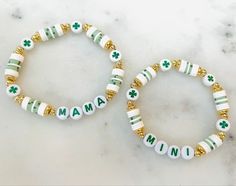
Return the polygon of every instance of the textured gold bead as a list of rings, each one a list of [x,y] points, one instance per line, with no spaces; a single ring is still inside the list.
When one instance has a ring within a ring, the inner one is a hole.
[[[203,77],[207,74],[207,70],[201,67],[199,67],[198,71],[197,76],[202,77]]]
[[[85,23],[87,24],[83,24],[83,31],[87,32],[90,27],[92,27],[92,25]]]
[[[115,63],[113,68],[116,68],[123,69],[123,62],[121,60]]]
[[[138,79],[136,77],[131,85],[131,88],[141,88],[142,86],[142,85],[141,81]]]
[[[160,68],[160,65],[158,63],[151,65],[151,66],[155,72],[158,72]]]
[[[106,90],[105,95],[106,93],[106,99],[109,101],[113,100],[112,99],[116,94],[116,92],[111,90]]]
[[[226,136],[226,133],[221,131],[222,132],[218,132],[217,135],[223,142]]]
[[[218,114],[220,118],[227,119],[229,118],[228,113],[229,110],[227,109],[222,110],[218,111]]]
[[[105,49],[110,50],[115,50],[116,48],[117,47],[113,44],[112,40],[108,40],[110,41],[107,41],[105,45]]]
[[[23,48],[20,46],[18,46],[15,51],[15,53],[22,55],[24,55],[24,48]]]
[[[45,116],[55,116],[56,114],[56,110],[53,106],[49,105],[48,105],[45,110],[44,113]]]
[[[42,41],[41,37],[39,33],[40,32],[36,32],[31,38],[34,42],[38,42]]]
[[[24,95],[19,95],[15,97],[15,100],[20,106],[22,102],[25,97]]]
[[[144,127],[143,127],[139,129],[134,131],[140,138],[144,138],[144,134],[145,136],[144,131]]]
[[[128,101],[127,104],[127,109],[128,111],[132,110],[136,108],[136,105],[134,101]]]
[[[195,150],[195,156],[199,156],[198,157],[206,154],[206,152],[202,146],[198,145],[197,146]]]
[[[60,25],[64,33],[68,32],[69,30],[70,32],[70,24],[66,23],[67,24],[62,24]]]
[[[212,90],[213,92],[217,92],[223,90],[223,87],[218,83],[214,83],[212,86]]]
[[[174,68],[178,70],[179,69],[181,64],[181,60],[180,59],[176,59],[171,61]]]
[[[5,75],[6,85],[9,86],[10,84],[14,84],[16,81],[16,77],[9,75]]]

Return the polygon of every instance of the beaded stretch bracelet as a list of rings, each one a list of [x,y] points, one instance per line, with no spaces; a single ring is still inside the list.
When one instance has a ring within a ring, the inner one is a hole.
[[[122,83],[124,74],[122,58],[121,52],[116,49],[116,47],[110,38],[95,27],[91,25],[87,24],[83,24],[79,21],[75,21],[70,24],[57,24],[53,26],[38,30],[31,38],[24,38],[21,43],[11,55],[5,70],[5,77],[7,86],[6,91],[7,95],[13,98],[23,109],[37,114],[41,116],[57,116],[60,120],[64,120],[70,117],[76,120],[80,119],[84,115],[90,115],[95,112],[96,108],[100,109],[104,108],[107,104],[118,92]],[[35,44],[44,41],[52,40],[61,36],[70,31],[76,34],[80,33],[83,31],[87,33],[85,34],[95,42],[93,43],[99,44],[103,48],[110,52],[109,56],[114,65],[111,76],[104,95],[100,95],[95,97],[94,101],[87,102],[83,104],[82,108],[78,106],[73,107],[69,110],[66,106],[62,106],[57,109],[49,104],[40,101],[29,97],[24,95],[21,90],[20,86],[15,83],[19,75],[19,71],[24,60],[24,52],[33,49]]]
[[[198,65],[190,63],[184,60],[172,60],[164,59],[160,61],[160,62],[150,66],[138,74],[131,85],[131,88],[127,92],[126,96],[128,100],[127,105],[128,109],[127,113],[129,121],[131,125],[132,130],[141,138],[143,138],[143,143],[148,147],[154,147],[157,154],[162,155],[167,154],[170,158],[175,159],[179,158],[180,156],[184,159],[189,160],[196,156],[201,156],[208,153],[213,150],[222,145],[222,143],[226,135],[226,133],[230,128],[230,123],[228,120],[228,113],[229,107],[228,100],[226,95],[226,91],[217,83],[215,78],[212,74],[208,74],[206,70]],[[171,70],[172,66],[180,72],[192,76],[198,76],[202,78],[203,84],[207,86],[212,88],[214,101],[215,103],[219,118],[216,123],[216,129],[219,131],[209,136],[209,137],[198,143],[195,149],[188,145],[184,146],[181,148],[175,145],[169,146],[166,142],[162,140],[158,140],[154,134],[150,133],[145,134],[144,125],[141,115],[140,111],[136,105],[136,101],[139,97],[139,93],[138,89],[147,84],[151,79],[155,78],[158,71],[166,71]]]

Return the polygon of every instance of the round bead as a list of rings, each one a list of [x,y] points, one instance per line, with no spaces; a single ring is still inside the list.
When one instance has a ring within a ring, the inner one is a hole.
[[[170,70],[172,66],[172,62],[168,59],[162,59],[160,62],[160,68],[162,71],[166,71]]]
[[[18,85],[14,84],[12,84],[8,86],[6,90],[7,95],[11,97],[14,97],[19,95],[21,91],[21,89]]]
[[[131,88],[127,91],[126,95],[128,100],[136,101],[139,97],[139,91],[138,90],[134,88]]]
[[[70,109],[70,117],[75,120],[79,120],[83,115],[83,112],[81,108],[77,106],[73,107]]]
[[[219,119],[216,123],[216,128],[220,131],[226,132],[229,131],[230,127],[231,126],[229,121],[225,119]]]
[[[203,84],[209,87],[210,86],[212,86],[216,81],[215,77],[213,76],[215,75],[210,74],[206,74],[203,78]]]
[[[168,153],[167,151],[168,156],[172,159],[176,159],[180,157],[181,151],[180,153],[180,148],[177,146],[175,145],[170,146],[168,149]]]
[[[157,141],[157,139],[155,135],[151,133],[147,133],[149,134],[146,134],[143,140],[143,143],[148,147],[154,147],[156,145]]]
[[[26,50],[30,50],[34,48],[34,42],[29,38],[26,38],[22,39],[21,43],[21,47],[22,47]]]
[[[120,51],[116,50],[112,50],[110,53],[110,60],[113,62],[117,62],[121,60],[122,56]]]
[[[194,149],[190,146],[186,146],[182,147],[181,151],[181,155],[183,159],[188,160],[192,159],[194,156]]]
[[[63,106],[62,106],[58,108],[56,114],[57,118],[61,120],[66,120],[69,116],[70,112],[69,114],[69,109],[67,107]]]
[[[164,141],[161,140],[160,142],[159,140],[155,146],[155,149],[156,153],[160,155],[164,155],[168,150],[168,144]]]
[[[84,114],[89,115],[91,115],[95,112],[96,108],[93,102],[86,102],[82,107],[82,109],[84,113]]]
[[[71,23],[71,31],[74,33],[81,33],[82,31],[82,23],[78,21],[73,21],[75,22]]]
[[[95,96],[94,102],[94,106],[95,104],[96,108],[102,109],[103,108],[107,105],[107,100],[104,96],[100,95],[96,97]]]

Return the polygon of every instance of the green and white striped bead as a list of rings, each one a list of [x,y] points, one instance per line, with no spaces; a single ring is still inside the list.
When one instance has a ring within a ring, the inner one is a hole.
[[[54,39],[63,35],[64,35],[64,33],[62,29],[60,24],[58,24],[42,29],[41,29],[38,31],[42,40],[43,41],[47,41],[53,39]]]
[[[20,55],[21,54],[12,53],[10,57],[6,67],[5,70],[5,75],[8,75],[13,76],[17,78],[19,75],[19,71],[21,67],[21,65],[24,60],[24,56]]]
[[[129,120],[129,121],[131,125],[132,130],[134,131],[139,129],[143,127],[144,127],[144,126],[141,115],[140,114],[140,110],[138,109],[134,109],[127,112],[127,113]]]
[[[25,97],[22,102],[21,105],[21,106],[24,110],[31,111],[29,112],[35,113],[41,116],[44,116],[45,110],[48,105],[48,104],[42,102],[31,98],[29,97]]]
[[[115,68],[112,70],[112,74],[109,82],[106,88],[108,90],[109,90],[113,91],[117,93],[118,92],[123,81],[124,74],[124,70],[117,68]]]
[[[139,82],[141,82],[143,86],[152,79],[156,77],[156,72],[153,68],[149,66],[136,76],[137,79],[141,81]]]
[[[224,109],[229,109],[230,107],[228,103],[228,100],[225,89],[220,91],[215,92],[214,91],[213,96],[215,103],[217,111],[226,110]]]
[[[108,41],[110,41],[110,38],[106,35],[104,35],[101,31],[96,28],[96,27],[93,26],[91,27],[87,30],[86,35],[90,38],[96,43],[98,44],[103,48],[105,48],[105,46]]]
[[[207,153],[211,152],[211,151],[216,149],[218,147],[222,145],[222,141],[219,137],[218,135],[214,134],[213,134],[204,140],[198,143],[198,145],[200,145],[206,152]]]
[[[185,74],[192,76],[197,76],[199,67],[199,65],[190,63],[190,62],[183,60],[181,60],[180,67],[179,66],[179,71]]]

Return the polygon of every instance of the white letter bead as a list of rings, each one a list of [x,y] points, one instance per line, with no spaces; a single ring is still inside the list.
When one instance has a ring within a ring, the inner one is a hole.
[[[223,90],[213,93],[213,95],[217,111],[228,109],[230,108],[229,104],[228,103],[228,99],[226,93],[226,91],[224,90]]]
[[[156,153],[160,155],[164,155],[168,150],[168,144],[164,141],[160,140],[160,142],[159,140],[155,146],[155,149]]]
[[[127,91],[126,95],[128,100],[136,101],[139,97],[139,91],[138,90],[134,88],[131,88]]]
[[[113,62],[117,62],[121,60],[122,58],[121,52],[117,50],[112,50],[110,53],[110,60]]]
[[[69,116],[70,113],[68,108],[64,106],[62,106],[58,108],[56,114],[57,118],[61,120],[66,120]]]
[[[172,66],[172,62],[168,59],[162,59],[160,62],[160,67],[162,71],[166,71],[170,70]]]
[[[197,76],[198,71],[199,67],[199,65],[190,63],[190,62],[183,60],[181,60],[181,62],[180,66],[179,71],[185,74],[192,76]]]
[[[82,31],[82,23],[78,21],[73,21],[75,22],[71,23],[71,29],[73,33],[81,33]]]
[[[107,104],[107,100],[104,96],[100,95],[98,96],[94,99],[94,103],[96,107],[100,109],[104,108]]]
[[[211,86],[216,82],[215,77],[211,74],[206,74],[203,78],[203,84],[209,87],[210,86]]]
[[[21,91],[21,88],[16,84],[12,84],[8,86],[6,90],[7,95],[11,97],[14,97],[19,95]]]
[[[70,109],[70,117],[75,120],[77,120],[81,119],[82,115],[83,117],[83,112],[81,108],[77,106],[73,107]]]
[[[149,134],[146,134],[143,140],[143,143],[148,147],[154,147],[156,145],[157,141],[157,139],[155,135],[151,133],[147,133]]]
[[[230,128],[230,122],[228,120],[224,119],[219,119],[216,123],[216,127],[219,131],[228,132]]]
[[[21,47],[25,49],[26,50],[30,50],[34,48],[34,42],[29,38],[26,38],[22,39],[21,43]]]
[[[194,149],[190,146],[186,146],[182,147],[181,151],[181,155],[183,159],[188,160],[192,159],[194,156]]]
[[[180,148],[177,146],[175,145],[170,146],[168,149],[168,153],[167,151],[168,156],[172,159],[176,159],[180,157],[181,151],[180,153]]]
[[[82,107],[82,109],[84,113],[84,114],[89,115],[91,115],[95,112],[96,108],[93,102],[86,102]]]

